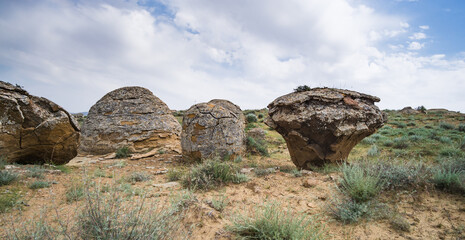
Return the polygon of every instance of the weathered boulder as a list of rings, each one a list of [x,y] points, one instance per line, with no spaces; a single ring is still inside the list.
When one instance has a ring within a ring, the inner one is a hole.
[[[183,120],[181,142],[183,155],[188,159],[197,160],[208,158],[216,155],[223,157],[226,155],[242,155],[245,151],[245,131],[244,133],[245,118],[240,108],[227,100],[220,100],[216,99],[206,103],[201,103],[194,105],[186,111]]]
[[[407,107],[405,107],[401,110],[400,111],[401,113],[406,114],[417,114],[421,112],[417,110],[416,110],[409,106]]]
[[[352,91],[329,88],[315,88],[308,91],[287,94],[278,98],[268,105],[270,117],[266,119],[266,124],[281,134],[286,141],[292,160],[297,167],[310,170],[313,166],[319,166],[328,162],[337,162],[346,160],[352,148],[364,138],[370,135],[383,125],[386,119],[380,110],[374,104],[380,98]]]
[[[166,104],[158,98],[149,90],[141,87],[123,87],[108,93],[95,104],[91,107],[82,127],[81,145],[79,149],[79,154],[90,154],[97,155],[111,153],[122,147],[127,147],[133,152],[146,152],[157,148],[169,151],[181,152],[179,139],[181,132],[181,127],[179,123],[175,118]]]
[[[20,87],[12,85],[8,83],[0,81],[0,155],[6,158],[8,162],[25,163],[43,163],[64,164],[76,156],[79,143],[80,130],[77,123],[69,113],[59,106],[48,99],[31,95]]]
[[[257,127],[258,128],[253,128],[247,131],[246,135],[249,137],[251,137],[258,140],[265,140],[266,132],[264,129]]]

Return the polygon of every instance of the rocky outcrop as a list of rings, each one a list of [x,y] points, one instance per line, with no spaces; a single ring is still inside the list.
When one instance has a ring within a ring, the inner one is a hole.
[[[48,99],[31,95],[20,87],[12,85],[8,83],[0,81],[0,156],[5,157],[8,162],[25,163],[44,163],[63,164],[68,162],[77,155],[77,151],[79,144],[80,131],[77,123],[69,113],[59,106]]]
[[[383,125],[386,118],[374,103],[380,100],[376,97],[347,90],[328,88],[315,88],[307,91],[288,94],[278,98],[268,105],[269,113],[266,124],[278,131],[286,141],[292,160],[298,168],[310,169],[314,166],[319,166],[328,162],[337,162],[346,160],[352,148],[364,138],[370,135]]]
[[[400,111],[401,113],[406,114],[417,114],[421,112],[417,110],[416,110],[409,106],[407,107],[405,107],[401,110]]]
[[[81,145],[79,150],[80,154],[90,154],[97,155],[111,153],[122,147],[128,147],[133,152],[146,152],[155,149],[162,149],[165,151],[170,151],[181,152],[179,139],[181,132],[181,127],[179,123],[175,118],[166,104],[158,98],[149,90],[141,87],[124,87],[115,90],[107,94],[91,107],[82,127]]]
[[[227,100],[220,100],[216,99],[206,103],[200,103],[193,106],[186,111],[183,120],[181,142],[183,155],[186,159],[197,160],[208,158],[216,155],[223,157],[226,155],[242,155],[245,150],[245,131],[244,133],[245,118],[240,108]]]

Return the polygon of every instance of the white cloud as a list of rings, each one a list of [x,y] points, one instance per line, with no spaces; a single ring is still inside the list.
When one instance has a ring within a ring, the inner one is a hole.
[[[461,94],[464,88],[465,65],[463,59],[451,61],[442,56],[420,56],[410,52],[424,47],[424,43],[413,41],[406,46],[390,42],[391,38],[409,37],[409,24],[399,17],[380,14],[374,9],[361,5],[352,5],[346,0],[321,1],[317,0],[297,1],[260,0],[256,1],[239,0],[235,1],[179,0],[165,1],[174,17],[155,16],[132,1],[82,1],[50,0],[24,4],[0,4],[0,74],[0,79],[19,83],[35,94],[49,98],[73,112],[86,110],[109,90],[128,85],[138,85],[147,87],[174,109],[184,109],[195,103],[216,98],[227,98],[244,108],[262,108],[277,97],[289,92],[298,85],[323,86],[348,88],[382,97],[380,106],[384,108],[400,108],[406,105],[449,108],[464,111],[465,103]],[[396,53],[382,50],[384,46]]]
[[[427,25],[422,25],[418,27],[423,30],[428,30],[430,27]]]
[[[418,33],[415,33],[408,38],[414,40],[419,40],[424,39],[426,38],[426,34],[425,34],[421,32],[416,32]]]
[[[423,48],[424,47],[424,43],[415,42],[414,40],[414,42],[410,42],[408,46],[408,49],[411,50],[419,50]]]

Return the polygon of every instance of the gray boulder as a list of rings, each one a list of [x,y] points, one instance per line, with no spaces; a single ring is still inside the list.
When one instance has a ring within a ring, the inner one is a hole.
[[[181,131],[181,127],[179,123],[175,118],[166,104],[158,98],[149,90],[141,87],[124,87],[115,90],[107,94],[91,107],[82,127],[81,145],[79,150],[80,154],[92,154],[96,155],[112,153],[118,149],[126,146],[133,152],[146,152],[156,148],[168,151],[181,152],[179,139]]]
[[[188,159],[197,160],[208,158],[217,155],[221,157],[228,155],[234,156],[241,155],[245,152],[245,134],[244,130],[245,124],[245,118],[240,108],[227,100],[220,100],[216,99],[206,103],[200,103],[193,106],[186,111],[183,120],[181,142],[183,155]]]
[[[77,123],[71,115],[65,110],[48,99],[31,95],[20,87],[4,82],[0,81],[0,156],[5,157],[8,162],[25,163],[34,163],[38,164],[43,163],[64,164],[76,156],[79,143],[80,130]]]
[[[286,141],[292,160],[297,167],[310,170],[313,166],[320,166],[325,163],[345,161],[353,147],[363,139],[373,133],[385,123],[387,117],[373,104],[381,99],[376,97],[352,91],[330,88],[315,88],[308,91],[292,93],[279,97],[268,105],[270,117],[266,119],[266,124],[281,134]]]

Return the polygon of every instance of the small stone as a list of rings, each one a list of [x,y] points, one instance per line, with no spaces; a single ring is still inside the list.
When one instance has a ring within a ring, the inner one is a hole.
[[[240,171],[240,173],[244,173],[245,175],[245,173],[249,173],[253,171],[255,169],[253,168],[242,168]]]
[[[322,183],[321,182],[321,181],[313,179],[307,179],[303,180],[303,181],[302,185],[307,188],[311,188],[316,186]]]
[[[156,175],[158,175],[165,174],[169,171],[166,169],[164,170],[160,170],[153,173]]]

